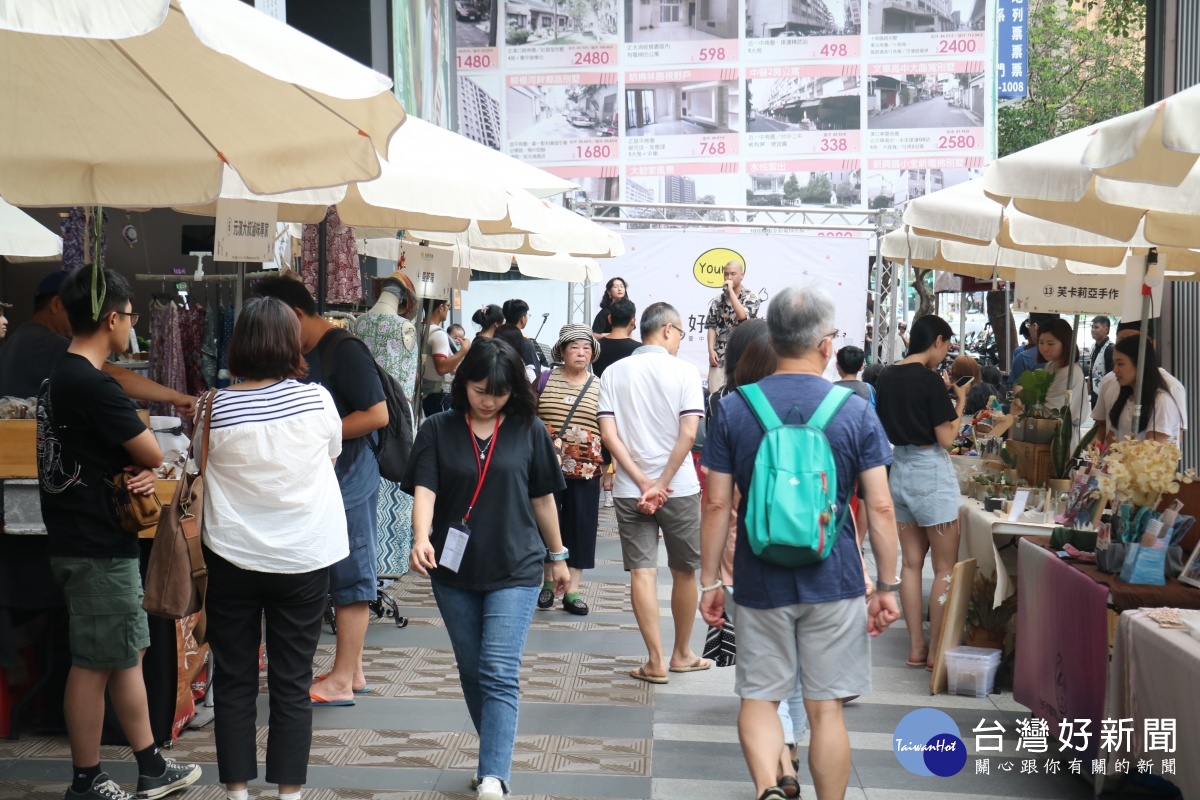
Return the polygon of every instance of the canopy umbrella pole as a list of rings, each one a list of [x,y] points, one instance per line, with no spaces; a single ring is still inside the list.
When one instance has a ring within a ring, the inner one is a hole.
[[[317,315],[322,315],[326,312],[327,280],[327,242],[328,230],[327,223],[328,215],[318,223],[317,284]]]
[[[1156,265],[1158,260],[1157,248],[1151,248],[1146,258],[1141,290],[1142,294],[1141,313],[1141,332],[1138,345],[1138,368],[1135,386],[1134,399],[1132,432],[1135,436],[1141,429],[1142,401],[1142,395],[1145,373],[1148,366],[1146,362],[1146,355],[1149,321],[1152,300],[1151,289],[1146,282],[1146,277],[1150,270],[1151,265]],[[1156,363],[1153,367],[1158,368]]]
[[[959,336],[960,354],[965,354],[966,315],[967,295],[967,291],[961,291],[959,297],[960,302],[959,309]]]

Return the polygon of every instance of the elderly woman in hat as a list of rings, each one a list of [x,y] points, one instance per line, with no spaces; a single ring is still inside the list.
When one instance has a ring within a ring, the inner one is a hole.
[[[567,562],[571,581],[562,600],[564,610],[575,615],[587,615],[589,610],[580,593],[580,582],[583,570],[594,568],[599,507],[599,491],[603,460],[598,419],[599,381],[588,369],[599,356],[600,344],[589,327],[581,324],[563,325],[551,356],[556,365],[538,383],[539,392],[538,415],[544,421],[559,452],[566,489],[556,493],[559,523],[564,543],[570,552]],[[539,609],[550,609],[554,602],[554,586],[550,571],[551,564],[545,564],[544,582],[537,603]]]

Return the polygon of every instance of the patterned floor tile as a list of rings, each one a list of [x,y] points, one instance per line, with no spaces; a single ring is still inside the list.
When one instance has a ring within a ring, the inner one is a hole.
[[[474,793],[448,793],[429,791],[375,791],[356,789],[317,789],[307,788],[304,792],[304,800],[474,800]],[[0,782],[0,800],[62,800],[64,787],[62,783],[12,782]],[[224,800],[226,794],[221,786],[193,786],[181,797],[185,800]],[[273,789],[252,788],[249,796],[254,800],[273,800],[277,795]],[[512,795],[509,800],[570,800],[570,798],[542,795]]]

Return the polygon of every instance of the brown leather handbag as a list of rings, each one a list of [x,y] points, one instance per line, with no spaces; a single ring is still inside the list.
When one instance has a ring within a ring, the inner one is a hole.
[[[155,526],[161,518],[162,508],[161,502],[156,493],[146,495],[130,492],[127,485],[129,473],[122,471],[113,478],[113,497],[121,527],[128,533],[137,534],[146,529]]]
[[[202,611],[208,579],[208,573],[201,548],[202,517],[204,502],[203,474],[208,452],[211,414],[216,390],[211,390],[200,399],[201,442],[196,462],[199,471],[195,475],[185,472],[169,506],[163,509],[151,550],[144,585],[143,609],[150,614],[171,619],[181,619]],[[206,622],[202,613],[195,629],[196,642],[203,642]],[[188,455],[195,451],[195,436]]]

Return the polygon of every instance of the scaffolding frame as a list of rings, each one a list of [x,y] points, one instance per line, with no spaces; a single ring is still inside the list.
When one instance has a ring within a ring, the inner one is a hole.
[[[627,230],[689,228],[737,229],[763,233],[780,232],[828,231],[832,233],[869,234],[874,241],[874,263],[868,279],[868,295],[872,300],[872,352],[867,353],[869,360],[893,361],[897,314],[906,315],[900,308],[903,288],[898,285],[907,279],[909,264],[905,262],[903,270],[898,270],[896,263],[884,259],[881,254],[882,237],[901,226],[901,210],[893,208],[867,210],[796,206],[730,206],[585,200],[568,205],[573,210],[597,222],[625,225]],[[577,305],[576,285],[591,288],[590,284],[571,284],[569,291],[569,320],[578,311],[587,322],[583,305]],[[887,303],[883,302],[882,289],[887,286]],[[889,335],[880,339],[885,328]]]

